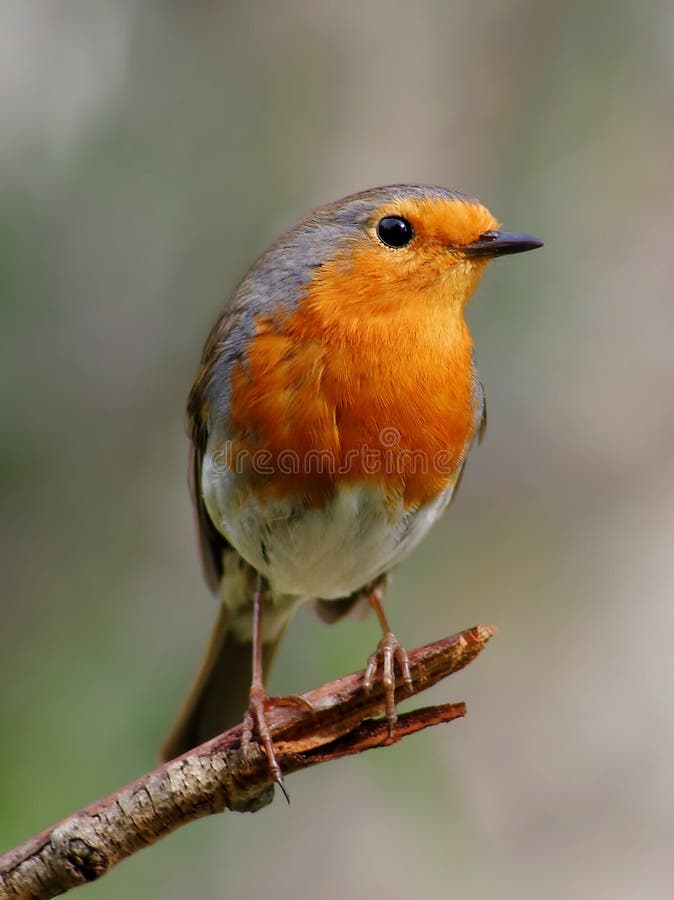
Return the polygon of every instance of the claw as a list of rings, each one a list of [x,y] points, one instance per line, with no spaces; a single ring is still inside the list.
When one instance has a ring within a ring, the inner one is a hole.
[[[386,630],[375,651],[369,657],[364,676],[363,684],[366,691],[371,691],[380,660],[382,661],[382,682],[385,693],[385,707],[389,738],[393,739],[397,715],[395,703],[395,663],[397,662],[406,686],[410,691],[412,687],[412,680],[409,663],[408,656],[393,632]]]
[[[286,789],[281,769],[276,756],[270,731],[265,712],[265,703],[269,700],[265,691],[251,687],[249,706],[244,716],[242,739],[242,749],[245,756],[249,757],[254,739],[254,732],[256,731],[267,758],[271,775],[283,794],[288,804],[290,803],[289,795]]]

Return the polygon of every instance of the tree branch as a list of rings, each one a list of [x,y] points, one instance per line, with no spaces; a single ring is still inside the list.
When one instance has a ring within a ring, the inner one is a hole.
[[[45,900],[100,877],[120,861],[191,821],[226,809],[255,812],[272,801],[274,789],[264,754],[254,745],[246,755],[241,751],[241,724],[144,776],[129,785],[69,817],[0,857],[0,900]],[[386,720],[373,720],[384,711],[384,693],[381,681],[376,681],[370,693],[362,689],[363,673],[354,673],[295,698],[273,698],[267,714],[277,755],[285,775],[314,765],[391,743]],[[397,700],[417,694],[470,663],[494,633],[493,627],[481,625],[410,652],[409,656],[413,685],[411,692],[401,681],[397,685]],[[399,716],[393,740],[465,715],[465,703],[427,707]]]

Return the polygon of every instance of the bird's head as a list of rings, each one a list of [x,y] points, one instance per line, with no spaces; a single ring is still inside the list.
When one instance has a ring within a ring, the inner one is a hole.
[[[529,235],[501,230],[499,222],[479,201],[445,188],[419,185],[393,185],[367,190],[319,208],[277,242],[260,261],[257,268],[265,270],[273,281],[280,277],[292,281],[295,295],[303,293],[307,286],[316,298],[327,295],[346,307],[366,305],[390,308],[407,297],[411,302],[436,303],[462,310],[474,291],[488,262],[497,257],[540,247],[543,242]]]

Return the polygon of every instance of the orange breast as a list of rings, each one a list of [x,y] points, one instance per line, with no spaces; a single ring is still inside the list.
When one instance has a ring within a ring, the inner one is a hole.
[[[233,369],[231,403],[234,436],[230,464],[247,473],[270,497],[295,493],[313,505],[324,505],[338,483],[372,481],[384,485],[392,503],[402,498],[406,508],[419,507],[435,497],[454,480],[476,426],[471,337],[463,316],[462,304],[453,302],[453,290],[435,276],[428,284],[387,281],[385,272],[373,281],[371,260],[366,247],[350,255],[347,278],[344,260],[337,259],[320,269],[292,314],[276,313],[257,320],[258,328],[244,359]]]

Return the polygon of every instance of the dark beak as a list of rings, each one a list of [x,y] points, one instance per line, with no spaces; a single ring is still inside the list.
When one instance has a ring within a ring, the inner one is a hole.
[[[462,248],[467,257],[495,257],[529,251],[543,246],[543,242],[531,235],[502,231],[491,231],[483,233],[476,241]]]

